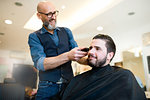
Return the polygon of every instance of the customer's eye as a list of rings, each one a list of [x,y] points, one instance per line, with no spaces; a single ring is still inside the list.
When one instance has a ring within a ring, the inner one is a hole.
[[[100,50],[101,48],[100,47],[96,47],[96,50]]]

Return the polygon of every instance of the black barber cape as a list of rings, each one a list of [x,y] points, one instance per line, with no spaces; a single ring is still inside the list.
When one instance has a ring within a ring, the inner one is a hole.
[[[108,65],[104,67],[94,68],[91,70],[77,76],[73,78],[65,90],[62,96],[62,100],[146,100],[146,97],[143,90],[141,89],[136,80],[133,74],[128,70],[118,67]]]

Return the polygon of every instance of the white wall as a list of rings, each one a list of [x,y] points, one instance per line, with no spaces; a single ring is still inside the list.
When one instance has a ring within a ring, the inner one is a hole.
[[[142,49],[143,45],[143,38],[142,40],[143,34],[150,32],[150,24],[147,24],[147,25],[139,27],[139,28],[128,31],[123,33],[119,33],[115,32],[113,32],[118,34],[112,34],[111,37],[113,37],[114,41],[116,44],[117,49],[116,54],[113,60],[111,61],[114,62],[118,62],[122,61],[122,52],[125,51],[132,49],[141,47]]]

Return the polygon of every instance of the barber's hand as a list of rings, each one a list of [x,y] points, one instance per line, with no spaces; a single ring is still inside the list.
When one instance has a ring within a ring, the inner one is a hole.
[[[83,57],[85,57],[87,54],[87,52],[84,52],[80,50],[84,48],[82,48],[77,47],[68,52],[68,56],[69,60],[76,61],[77,61]]]

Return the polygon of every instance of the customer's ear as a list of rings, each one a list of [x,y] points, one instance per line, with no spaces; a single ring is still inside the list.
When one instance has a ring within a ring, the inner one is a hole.
[[[111,60],[114,54],[113,52],[109,52],[107,55],[107,59],[110,60]]]

